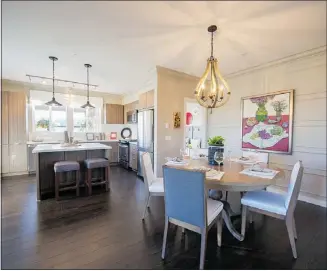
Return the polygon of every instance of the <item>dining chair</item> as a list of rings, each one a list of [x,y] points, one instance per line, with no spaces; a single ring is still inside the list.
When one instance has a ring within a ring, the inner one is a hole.
[[[152,164],[150,154],[146,152],[142,155],[141,164],[144,174],[144,183],[145,183],[147,199],[146,202],[144,209],[142,220],[144,220],[146,212],[149,207],[150,197],[153,196],[164,196],[164,191],[163,178],[159,178],[155,177],[152,167]]]
[[[246,214],[247,210],[259,213],[280,219],[285,220],[294,259],[297,258],[297,254],[295,242],[295,239],[297,239],[297,234],[295,224],[294,216],[294,212],[299,194],[300,190],[303,173],[303,168],[302,161],[298,161],[294,166],[291,174],[290,181],[287,194],[283,195],[276,193],[265,191],[254,191],[248,192],[243,196],[241,200],[242,208],[242,221],[241,232],[243,236],[245,236],[246,218]]]
[[[247,151],[242,151],[242,156],[245,157],[254,158],[254,159],[263,163],[268,164],[269,160],[269,154],[266,152]]]
[[[203,269],[205,258],[206,243],[208,231],[215,222],[217,222],[217,238],[218,246],[222,245],[221,244],[222,218],[221,213],[223,209],[223,203],[218,201],[207,198],[207,191],[205,188],[205,172],[200,172],[171,168],[164,166],[163,169],[165,196],[165,225],[162,249],[162,259],[164,259],[166,255],[166,246],[169,222],[176,225],[201,234],[200,269]]]

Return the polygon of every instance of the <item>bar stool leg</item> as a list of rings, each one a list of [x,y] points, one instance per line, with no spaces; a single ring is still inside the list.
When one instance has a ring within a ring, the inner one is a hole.
[[[105,178],[104,176],[106,183],[105,184],[106,192],[110,191],[109,190],[108,175],[108,171],[107,167],[104,167],[105,174]]]
[[[80,172],[78,169],[76,172],[76,196],[78,197],[80,193],[79,192],[80,178]]]
[[[87,169],[87,176],[88,188],[89,196],[92,195],[92,169]]]
[[[59,187],[60,179],[61,179],[60,177],[61,173],[57,172],[55,174],[55,196],[56,200],[59,200]]]
[[[110,165],[108,165],[107,170],[107,178],[108,190],[110,190]]]

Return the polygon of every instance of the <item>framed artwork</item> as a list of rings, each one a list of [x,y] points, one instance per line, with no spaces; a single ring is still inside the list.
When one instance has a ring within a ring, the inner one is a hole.
[[[174,112],[173,114],[174,128],[179,128],[180,126],[181,119],[180,116],[181,113],[179,112]]]
[[[241,100],[242,124],[242,149],[252,149],[260,151],[291,154],[292,150],[293,115],[293,100],[294,90],[287,90],[271,93],[247,97],[243,97]]]

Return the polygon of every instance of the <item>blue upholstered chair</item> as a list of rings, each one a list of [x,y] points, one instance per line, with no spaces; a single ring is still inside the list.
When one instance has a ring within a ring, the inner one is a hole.
[[[303,166],[301,161],[298,161],[294,166],[292,171],[289,185],[287,194],[283,195],[275,193],[262,190],[263,191],[254,191],[248,192],[243,196],[241,200],[242,208],[242,235],[245,236],[246,218],[246,214],[247,210],[248,210],[281,219],[286,221],[286,225],[292,249],[293,257],[297,259],[297,255],[295,243],[295,239],[297,239],[297,236],[294,218],[294,212],[299,194],[300,190],[303,173]]]
[[[221,243],[221,238],[222,218],[221,213],[224,205],[220,202],[207,198],[207,191],[204,184],[205,178],[205,173],[201,172],[183,170],[164,166],[163,168],[165,196],[165,226],[162,251],[162,258],[165,258],[166,243],[169,223],[171,223],[201,234],[201,244],[200,269],[203,269],[204,265],[207,233],[211,226],[217,221],[217,235],[218,243]]]

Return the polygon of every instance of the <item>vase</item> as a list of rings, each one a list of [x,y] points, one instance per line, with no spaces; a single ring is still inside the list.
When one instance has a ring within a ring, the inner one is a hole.
[[[281,115],[282,111],[276,111],[276,120],[279,122],[281,119]]]
[[[263,122],[267,119],[268,115],[268,111],[266,110],[265,105],[259,105],[257,110],[256,113],[256,120],[259,122]]]
[[[211,165],[218,165],[218,163],[214,160],[214,156],[215,152],[219,152],[224,153],[224,145],[209,145],[208,150],[208,163]],[[221,165],[223,164],[222,162]]]

